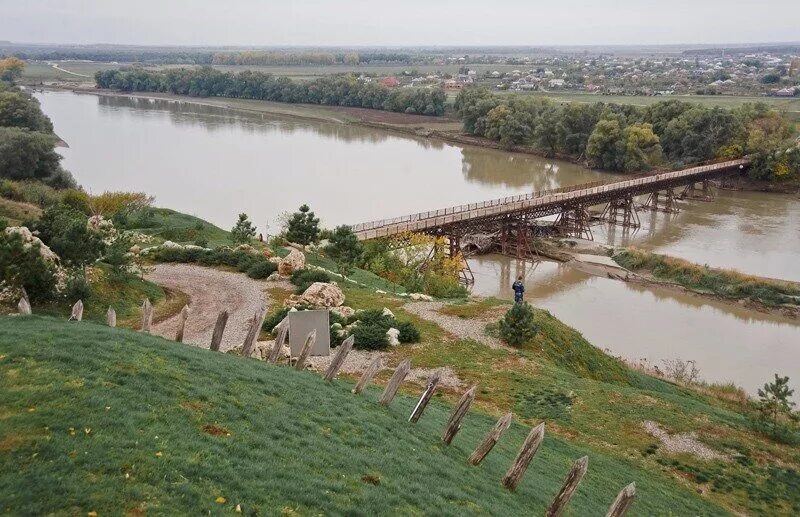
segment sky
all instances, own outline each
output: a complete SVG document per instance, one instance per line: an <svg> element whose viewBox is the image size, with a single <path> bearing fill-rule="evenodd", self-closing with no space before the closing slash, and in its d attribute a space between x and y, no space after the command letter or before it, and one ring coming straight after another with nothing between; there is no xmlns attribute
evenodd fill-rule
<svg viewBox="0 0 800 517"><path fill-rule="evenodd" d="M472 0L123 0L0 0L0 40L30 43L177 45L329 46L520 45L705 44L800 41L800 0Z"/></svg>

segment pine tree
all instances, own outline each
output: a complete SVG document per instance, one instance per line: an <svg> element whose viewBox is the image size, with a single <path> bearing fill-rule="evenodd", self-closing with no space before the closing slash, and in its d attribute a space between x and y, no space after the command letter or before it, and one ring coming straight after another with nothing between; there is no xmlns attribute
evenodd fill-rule
<svg viewBox="0 0 800 517"><path fill-rule="evenodd" d="M774 382L769 383L765 383L763 389L758 389L759 400L757 406L761 421L765 423L769 430L772 437L776 439L783 429L782 420L785 418L791 421L794 417L792 408L796 405L790 400L795 390L788 388L789 376L781 377L776 374Z"/></svg>
<svg viewBox="0 0 800 517"><path fill-rule="evenodd" d="M230 232L231 241L235 244L245 244L255 237L256 231L255 227L249 220L247 214L241 212L237 222Z"/></svg>
<svg viewBox="0 0 800 517"><path fill-rule="evenodd" d="M287 226L286 240L300 244L304 247L318 240L319 236L319 219L315 217L314 212L310 211L309 206L304 204L299 209L299 211L292 214Z"/></svg>
<svg viewBox="0 0 800 517"><path fill-rule="evenodd" d="M518 346L528 342L537 334L538 328L534 321L534 313L532 307L526 302L522 303L515 303L513 307L504 315L499 324L500 337L504 341L511 345Z"/></svg>
<svg viewBox="0 0 800 517"><path fill-rule="evenodd" d="M338 267L339 273L344 277L348 276L353 271L354 267L362 252L362 247L358 239L349 226L343 225L335 228L329 240L329 244L325 249L325 254L336 262Z"/></svg>

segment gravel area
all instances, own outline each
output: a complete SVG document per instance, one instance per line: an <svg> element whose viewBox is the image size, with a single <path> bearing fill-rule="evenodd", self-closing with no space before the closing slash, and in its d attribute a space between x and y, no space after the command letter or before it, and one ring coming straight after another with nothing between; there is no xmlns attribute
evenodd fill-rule
<svg viewBox="0 0 800 517"><path fill-rule="evenodd" d="M445 303L436 301L434 302L409 302L402 307L407 311L427 320L435 323L448 332L461 339L469 339L480 342L492 348L503 348L508 349L509 347L502 343L499 339L486 335L485 331L485 327L488 321L477 319L464 319L453 316L446 315L437 311L446 305Z"/></svg>
<svg viewBox="0 0 800 517"><path fill-rule="evenodd" d="M649 434L659 439L661 448L668 453L688 453L707 460L724 460L729 461L730 457L711 448L699 441L695 433L684 433L671 435L656 422L652 421L645 421L641 424Z"/></svg>
<svg viewBox="0 0 800 517"><path fill-rule="evenodd" d="M386 354L380 351L360 350L352 349L346 358L340 370L340 373L360 374L364 372L376 357L383 356ZM309 357L308 362L315 370L323 372L326 371L336 353L337 349L333 348L331 352L330 356L313 356ZM386 367L385 361L382 361L382 370Z"/></svg>
<svg viewBox="0 0 800 517"><path fill-rule="evenodd" d="M224 332L220 350L225 351L242 344L249 325L248 321L257 310L268 305L269 299L264 290L271 284L251 279L241 273L224 271L188 264L158 264L145 278L164 287L180 290L190 297L189 307L190 313L186 324L184 338L185 343L205 348L209 347L216 319L222 310L229 310L229 318ZM170 339L174 339L179 315L153 325L152 333Z"/></svg>
<svg viewBox="0 0 800 517"><path fill-rule="evenodd" d="M461 388L463 384L462 380L458 378L457 374L449 365L448 367L438 368L420 368L412 369L406 379L406 381L409 381L424 385L427 381L428 377L436 370L441 370L440 377L439 386L456 389Z"/></svg>

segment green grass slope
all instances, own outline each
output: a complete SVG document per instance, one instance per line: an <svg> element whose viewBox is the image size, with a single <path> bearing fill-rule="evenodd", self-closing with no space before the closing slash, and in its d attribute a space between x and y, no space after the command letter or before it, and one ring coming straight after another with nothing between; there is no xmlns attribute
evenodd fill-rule
<svg viewBox="0 0 800 517"><path fill-rule="evenodd" d="M424 514L445 515L468 514L519 515L542 514L557 491L572 461L587 453L590 457L589 471L570 505L569 515L602 515L620 488L634 480L639 494L631 515L714 515L726 513L677 483L638 469L634 464L548 436L516 493L501 488L500 480L529 429L515 424L480 467L468 466L466 458L494 422L495 417L472 411L452 446L443 446L439 436L451 407L435 399L417 425L406 423L415 398L400 395L389 409L377 405L378 389L370 389L363 398L350 394L350 382L324 383L318 375L190 347L131 331L33 316L0 318L0 490L2 511L9 514L153 513L157 514L230 513L238 504L245 514Z"/></svg>

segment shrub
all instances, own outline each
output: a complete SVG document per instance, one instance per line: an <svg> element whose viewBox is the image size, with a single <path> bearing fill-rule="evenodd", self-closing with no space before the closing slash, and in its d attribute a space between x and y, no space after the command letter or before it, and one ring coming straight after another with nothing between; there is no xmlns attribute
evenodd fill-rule
<svg viewBox="0 0 800 517"><path fill-rule="evenodd" d="M72 208L86 215L92 214L92 211L89 202L89 196L83 191L75 189L69 189L63 192L61 200L63 204Z"/></svg>
<svg viewBox="0 0 800 517"><path fill-rule="evenodd" d="M507 343L514 346L518 346L528 342L536 335L538 329L534 321L534 315L532 307L526 302L524 303L515 303L513 307L504 315L499 324L499 330L500 338Z"/></svg>
<svg viewBox="0 0 800 517"><path fill-rule="evenodd" d="M289 307L284 307L272 313L267 315L262 325L262 329L267 332L272 332L275 328L287 315L289 311Z"/></svg>
<svg viewBox="0 0 800 517"><path fill-rule="evenodd" d="M416 326L410 322L398 322L395 326L399 331L398 340L402 343L415 343L419 342L421 338L420 333Z"/></svg>
<svg viewBox="0 0 800 517"><path fill-rule="evenodd" d="M424 276L424 292L429 295L438 298L462 298L467 296L468 292L464 286L460 284L457 278L434 273L430 273Z"/></svg>
<svg viewBox="0 0 800 517"><path fill-rule="evenodd" d="M104 253L106 246L99 234L87 228L87 219L86 215L72 207L63 204L59 204L46 209L39 220L32 225L32 229L39 231L41 240L51 248L65 263L77 266L83 266L93 262Z"/></svg>
<svg viewBox="0 0 800 517"><path fill-rule="evenodd" d="M388 329L392 327L395 322L394 318L383 314L382 310L378 309L369 309L358 312L348 318L348 324L358 321L360 325L368 325L381 327L385 333Z"/></svg>
<svg viewBox="0 0 800 517"><path fill-rule="evenodd" d="M353 329L352 334L355 340L354 346L359 349L374 350L379 350L387 348L389 344L388 338L386 334L387 329L380 325L361 322Z"/></svg>
<svg viewBox="0 0 800 517"><path fill-rule="evenodd" d="M38 246L25 247L22 237L17 234L6 235L3 231L0 235L0 282L16 289L24 288L32 302L39 302L51 300L55 295L55 266L41 258Z"/></svg>
<svg viewBox="0 0 800 517"><path fill-rule="evenodd" d="M246 273L248 277L255 279L263 279L269 277L273 272L277 271L277 265L269 261L265 260L259 260L252 264Z"/></svg>
<svg viewBox="0 0 800 517"><path fill-rule="evenodd" d="M77 270L77 269L69 273L64 292L64 296L67 302L73 303L79 300L85 301L91 297L91 287L82 270Z"/></svg>
<svg viewBox="0 0 800 517"><path fill-rule="evenodd" d="M332 279L329 274L324 271L305 269L301 269L296 271L291 275L290 282L297 286L296 293L301 294L312 284L316 282L321 282L328 283L332 281Z"/></svg>

